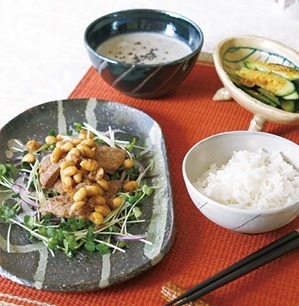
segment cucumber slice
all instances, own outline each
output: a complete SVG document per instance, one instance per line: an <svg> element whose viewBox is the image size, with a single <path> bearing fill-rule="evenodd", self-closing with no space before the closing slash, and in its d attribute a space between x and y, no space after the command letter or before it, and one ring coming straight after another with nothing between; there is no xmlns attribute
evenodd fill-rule
<svg viewBox="0 0 299 306"><path fill-rule="evenodd" d="M244 78L239 78L240 85L241 83L242 85L247 87L248 88L252 88L256 86L255 84L256 83L250 80L248 80Z"/></svg>
<svg viewBox="0 0 299 306"><path fill-rule="evenodd" d="M295 100L299 99L299 95L297 91L295 91L292 93L281 97L284 99L287 100Z"/></svg>
<svg viewBox="0 0 299 306"><path fill-rule="evenodd" d="M237 81L236 80L235 85L241 89L246 93L252 97L260 101L261 102L270 106L277 107L277 104L275 103L270 99L264 95L253 89L242 85L242 84Z"/></svg>
<svg viewBox="0 0 299 306"><path fill-rule="evenodd" d="M285 96L290 94L296 91L295 85L290 81L274 73L264 72L256 70L252 70L245 67L235 73L242 79L244 79L248 82L265 89L266 90L277 96Z"/></svg>
<svg viewBox="0 0 299 306"><path fill-rule="evenodd" d="M290 112L295 112L295 102L290 100L286 101L288 100L282 100L280 103L283 110Z"/></svg>
<svg viewBox="0 0 299 306"><path fill-rule="evenodd" d="M257 91L261 94L268 98L269 99L277 106L281 105L280 104L280 101L275 95L268 91L262 88L257 88Z"/></svg>
<svg viewBox="0 0 299 306"><path fill-rule="evenodd" d="M291 81L293 81L299 79L299 69L275 63L268 63L257 61L245 61L244 64L246 68L265 72L271 72L281 76Z"/></svg>

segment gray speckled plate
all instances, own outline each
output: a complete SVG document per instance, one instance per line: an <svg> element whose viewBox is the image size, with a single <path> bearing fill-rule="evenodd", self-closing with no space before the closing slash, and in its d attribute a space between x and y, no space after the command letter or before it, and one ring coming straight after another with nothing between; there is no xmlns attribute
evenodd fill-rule
<svg viewBox="0 0 299 306"><path fill-rule="evenodd" d="M159 125L150 117L141 111L122 104L93 99L54 101L29 109L12 120L0 130L0 162L7 161L6 153L8 139L17 138L25 142L31 138L42 139L52 127L63 133L75 122L86 122L102 130L107 130L108 126L121 129L154 147L155 171L159 173L152 183L161 187L153 195L144 202L143 211L146 222L132 229L133 233L140 233L147 232L152 245L145 244L141 242L133 242L125 253L117 252L102 256L98 253L90 253L82 251L83 256L68 259L63 252L56 252L54 258L42 243L34 244L28 241L26 233L20 228L13 226L11 233L11 252L7 254L6 240L8 225L0 223L0 275L21 284L39 289L63 291L85 290L103 288L127 280L148 269L159 262L168 251L173 241L174 231L173 205L168 166L164 139Z"/></svg>

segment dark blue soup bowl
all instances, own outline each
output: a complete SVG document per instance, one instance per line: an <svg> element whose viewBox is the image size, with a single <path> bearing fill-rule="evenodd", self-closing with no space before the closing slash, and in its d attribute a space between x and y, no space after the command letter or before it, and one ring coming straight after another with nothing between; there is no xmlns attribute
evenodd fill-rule
<svg viewBox="0 0 299 306"><path fill-rule="evenodd" d="M162 96L174 89L183 81L190 72L197 60L199 54L202 48L204 38L201 29L192 21L175 13L163 11L146 9L135 9L112 13L104 16L94 21L87 27L84 37L85 45L89 56L93 65L104 80L115 89L131 97L148 99L155 98ZM100 54L96 50L101 44L108 39L121 34L133 33L135 32L146 32L157 33L179 39L188 45L191 49L190 53L183 57L172 61L155 64L132 64L110 58Z"/></svg>

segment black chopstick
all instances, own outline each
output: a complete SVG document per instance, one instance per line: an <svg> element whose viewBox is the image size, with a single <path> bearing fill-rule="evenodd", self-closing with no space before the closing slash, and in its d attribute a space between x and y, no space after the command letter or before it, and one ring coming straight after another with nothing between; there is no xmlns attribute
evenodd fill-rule
<svg viewBox="0 0 299 306"><path fill-rule="evenodd" d="M299 247L299 228L282 237L260 249L223 270L187 291L183 294L176 298L166 304L168 306L175 304L177 306L193 301L210 292L252 271L266 264Z"/></svg>

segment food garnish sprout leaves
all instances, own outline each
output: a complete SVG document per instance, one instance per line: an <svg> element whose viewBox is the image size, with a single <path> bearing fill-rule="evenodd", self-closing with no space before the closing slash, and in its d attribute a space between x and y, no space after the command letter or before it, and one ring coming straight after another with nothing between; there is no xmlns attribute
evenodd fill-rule
<svg viewBox="0 0 299 306"><path fill-rule="evenodd" d="M133 240L149 244L146 232L135 234L130 233L131 228L137 227L146 221L143 217L144 199L151 196L156 187L148 185L148 175L153 165L150 156L151 148L137 146L137 138L126 140L119 139L114 136L118 133L125 135L122 130L113 130L110 126L106 132L99 131L87 123L75 123L73 128L69 129L67 135L58 134L54 129L50 130L42 143L35 140L29 140L25 146L18 140L12 142L14 156L8 164L0 163L0 222L9 223L9 230L13 224L23 228L32 242L42 241L54 257L56 251L63 251L67 257L71 258L83 249L89 252L98 252L102 255L115 251L124 252ZM101 160L91 159L102 149L105 154L108 147L113 148L111 152L123 156L123 160L117 167L103 164L103 168L99 166ZM51 160L50 166L59 167L56 182L62 184L61 188L54 188L55 184L47 186L42 177L44 164L47 159ZM68 199L68 212L62 215L54 210L48 209L53 200L58 201L62 196ZM10 251L10 240L8 236L7 241L7 251ZM67 152L62 151L67 145L71 148ZM55 159L55 153L60 152L60 157ZM97 164L95 170L87 168ZM84 194L80 199L79 195L80 189ZM71 156L70 151L79 154ZM110 155L108 160L114 162ZM120 186L113 189L109 186ZM69 168L63 168L67 164Z"/></svg>

